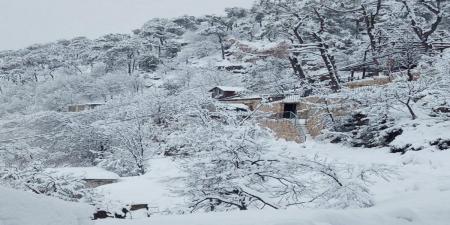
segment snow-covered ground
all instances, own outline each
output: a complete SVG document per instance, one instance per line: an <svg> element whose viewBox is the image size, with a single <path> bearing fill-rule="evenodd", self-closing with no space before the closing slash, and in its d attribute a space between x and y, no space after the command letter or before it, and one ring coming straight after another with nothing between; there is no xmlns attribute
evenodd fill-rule
<svg viewBox="0 0 450 225"><path fill-rule="evenodd" d="M95 223L101 225L131 224L135 225L148 224L161 225L165 224L176 225L180 224L200 225L221 224L228 225L251 225L255 224L266 225L289 225L293 224L310 225L373 225L385 224L400 225L404 224L415 225L450 225L450 163L450 151L437 151L432 146L418 152L409 152L404 155L389 153L389 149L374 149L352 148L340 145L315 142L300 145L292 142L277 141L272 144L276 147L284 146L286 154L296 154L319 155L328 159L358 165L384 164L392 168L393 172L387 180L380 178L370 187L374 196L375 206L371 208L338 210L328 209L299 209L218 213L181 215L167 215L155 214L150 218L142 218L134 220L100 220ZM120 183L108 185L101 188L109 199L123 202L142 203L150 203L152 207L166 208L173 207L173 204L183 204L186 200L169 191L182 184L180 172L175 162L166 159L150 161L151 169L149 174L143 177L127 178Z"/></svg>
<svg viewBox="0 0 450 225"><path fill-rule="evenodd" d="M183 182L183 175L176 162L166 159L154 159L148 162L150 171L146 176L130 178L124 178L118 183L103 186L96 189L104 194L107 201L123 204L131 204L148 203L154 213L150 218L127 219L123 220L111 219L94 221L98 225L139 225L143 224L166 225L208 225L212 224L225 225L292 225L296 224L307 225L371 225L387 224L400 225L404 224L413 225L450 225L450 219L450 157L450 151L437 151L430 148L417 152L409 152L403 155L389 153L389 149L375 149L349 148L341 145L312 142L301 145L289 142L279 141L272 144L286 147L285 152L291 154L304 154L313 155L317 154L330 159L355 164L386 164L395 169L396 173L391 175L388 181L380 179L371 187L376 203L373 208L336 210L332 209L301 209L253 211L181 215L164 215L156 212L179 205L184 205L187 201L172 191L182 188ZM61 225L78 225L91 224L89 217L92 212L92 208L79 204L65 202L50 198L3 188L0 188L0 225Z"/></svg>
<svg viewBox="0 0 450 225"><path fill-rule="evenodd" d="M111 180L119 179L119 176L116 174L98 167L65 167L61 168L49 168L44 171L55 176L71 176L83 179L113 179Z"/></svg>
<svg viewBox="0 0 450 225"><path fill-rule="evenodd" d="M149 171L146 175L135 177L122 178L120 182L98 187L96 190L104 196L105 200L105 209L110 210L116 210L128 204L148 204L152 213L167 212L168 209L173 210L177 208L177 205L185 205L186 203L183 197L176 193L183 184L183 173L172 160L165 158L153 159L148 162L148 167Z"/></svg>
<svg viewBox="0 0 450 225"><path fill-rule="evenodd" d="M0 225L86 225L93 224L90 215L92 215L92 207L83 204L67 202L57 199L9 189L0 187Z"/></svg>
<svg viewBox="0 0 450 225"><path fill-rule="evenodd" d="M450 189L446 188L441 190L409 190L392 197L388 200L380 201L375 207L364 209L328 210L293 209L273 211L274 210L260 211L236 212L201 214L195 214L175 216L155 216L147 219L127 220L100 220L95 223L98 225L142 225L146 224L159 225L209 225L213 224L218 225L318 225L378 225L382 224L391 225L450 225Z"/></svg>

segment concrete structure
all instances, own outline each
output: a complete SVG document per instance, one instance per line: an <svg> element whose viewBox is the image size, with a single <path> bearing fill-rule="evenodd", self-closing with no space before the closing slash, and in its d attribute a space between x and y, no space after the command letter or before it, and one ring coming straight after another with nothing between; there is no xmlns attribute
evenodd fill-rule
<svg viewBox="0 0 450 225"><path fill-rule="evenodd" d="M48 173L52 176L60 177L63 176L70 176L81 179L86 182L86 188L95 188L100 186L117 182L120 177L115 173L106 170L98 167L63 167L61 168L49 168L44 171Z"/></svg>

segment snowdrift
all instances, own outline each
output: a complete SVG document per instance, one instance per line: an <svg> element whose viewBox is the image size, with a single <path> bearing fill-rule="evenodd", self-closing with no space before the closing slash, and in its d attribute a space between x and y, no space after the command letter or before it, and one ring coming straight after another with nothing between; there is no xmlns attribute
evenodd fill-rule
<svg viewBox="0 0 450 225"><path fill-rule="evenodd" d="M1 187L0 188L0 225L89 225L93 224L90 217L93 211L89 206L77 203L65 202L61 200L43 196L35 195L31 193L22 192Z"/></svg>
<svg viewBox="0 0 450 225"><path fill-rule="evenodd" d="M155 216L147 219L127 220L100 220L95 223L98 225L142 225L146 224L159 225L253 225L359 225L378 225L382 224L391 225L450 225L450 207L448 203L450 200L450 190L442 190L442 192L418 192L414 194L409 193L379 204L373 208L359 209L335 210L294 209L274 211L275 210L258 211L213 213L205 214L196 214L176 216Z"/></svg>

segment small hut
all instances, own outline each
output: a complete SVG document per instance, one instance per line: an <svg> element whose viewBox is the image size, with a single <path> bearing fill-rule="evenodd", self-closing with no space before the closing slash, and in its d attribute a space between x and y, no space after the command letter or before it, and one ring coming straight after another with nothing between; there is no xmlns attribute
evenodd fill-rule
<svg viewBox="0 0 450 225"><path fill-rule="evenodd" d="M103 103L86 103L84 104L79 104L69 105L68 108L68 112L79 112L89 110L91 110L103 105L105 104Z"/></svg>
<svg viewBox="0 0 450 225"><path fill-rule="evenodd" d="M219 99L227 98L237 96L247 91L248 90L242 87L235 87L221 86L217 86L208 91L212 93L212 98Z"/></svg>

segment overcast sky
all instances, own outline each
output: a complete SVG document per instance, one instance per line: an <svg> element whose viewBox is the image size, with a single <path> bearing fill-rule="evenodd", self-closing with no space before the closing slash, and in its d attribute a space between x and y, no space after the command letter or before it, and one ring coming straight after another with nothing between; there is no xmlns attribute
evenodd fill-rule
<svg viewBox="0 0 450 225"><path fill-rule="evenodd" d="M187 14L192 15L217 14L223 13L224 8L234 6L249 7L254 0L0 0L0 50L22 48L35 43L43 43L61 39L79 36L85 36L93 38L109 33L119 32L128 34L133 29L138 28L149 19L156 17L173 17Z"/></svg>

